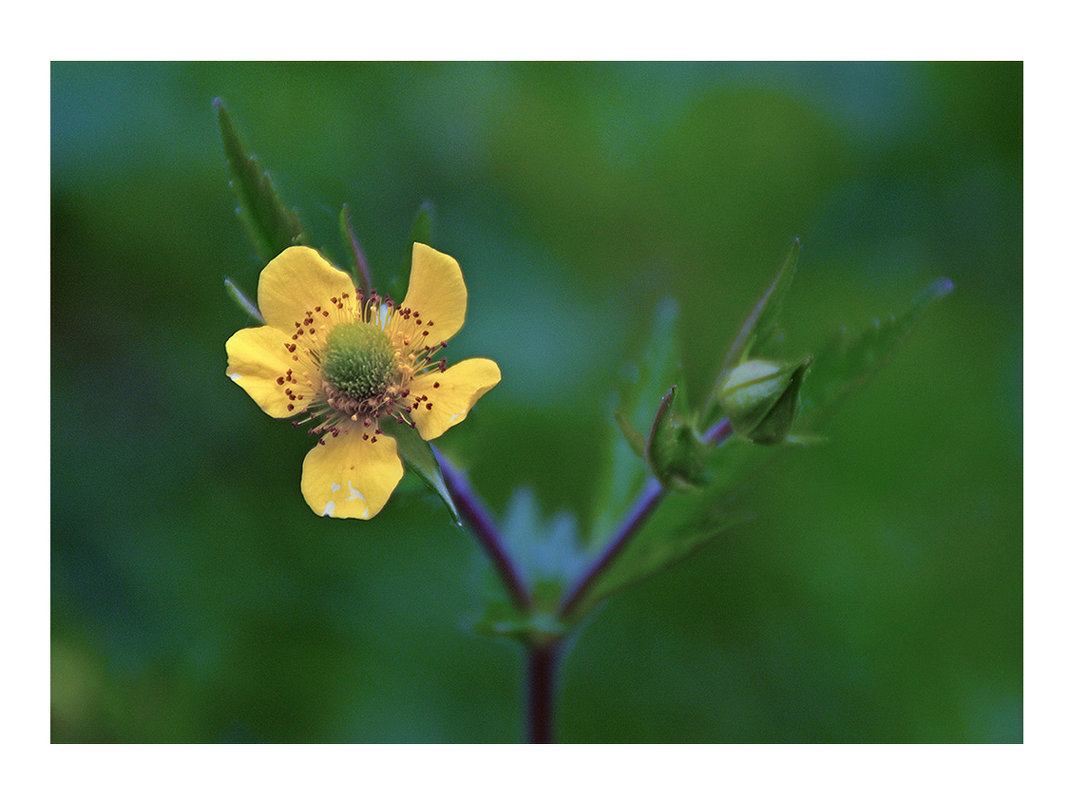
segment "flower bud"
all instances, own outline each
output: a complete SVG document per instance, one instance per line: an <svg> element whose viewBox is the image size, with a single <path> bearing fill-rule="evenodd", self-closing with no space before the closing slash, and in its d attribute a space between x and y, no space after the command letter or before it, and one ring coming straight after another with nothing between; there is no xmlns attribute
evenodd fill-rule
<svg viewBox="0 0 1069 801"><path fill-rule="evenodd" d="M666 488L679 491L690 490L708 483L707 457L709 449L699 438L688 420L678 418L672 411L676 396L676 387L672 386L663 398L655 418L646 444L645 457L653 473Z"/></svg>
<svg viewBox="0 0 1069 801"><path fill-rule="evenodd" d="M717 398L735 432L754 443L767 445L780 443L788 436L796 411L803 376L811 361L807 358L797 363L776 362L757 359L745 361L730 370L717 389Z"/></svg>

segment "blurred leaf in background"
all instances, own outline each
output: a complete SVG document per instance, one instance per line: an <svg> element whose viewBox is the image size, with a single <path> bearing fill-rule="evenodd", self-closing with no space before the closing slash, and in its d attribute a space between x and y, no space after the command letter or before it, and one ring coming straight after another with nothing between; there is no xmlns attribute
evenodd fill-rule
<svg viewBox="0 0 1069 801"><path fill-rule="evenodd" d="M820 343L835 323L857 332L943 274L957 286L882 372L829 423L825 445L795 450L752 479L742 518L690 559L617 596L584 625L563 666L558 735L567 742L1020 742L1022 735L1022 65L1014 63L920 64L183 64L53 63L51 89L52 419L52 576L52 740L59 742L499 742L523 737L519 655L510 644L468 635L482 576L482 556L416 476L407 476L371 531L310 515L298 489L306 438L262 415L225 377L224 340L249 319L222 291L224 276L248 292L263 265L236 221L212 100L218 97L311 241L338 265L353 262L337 220L344 204L377 279L405 272L416 209L433 202L435 245L459 259L470 291L469 319L450 356L485 355L500 363L505 380L459 430L435 443L465 469L497 515L523 521L513 491L530 486L529 517L592 528L591 471L622 438L612 414L663 298L676 298L689 397L706 397L736 331L795 235L806 247L782 323L793 339Z"/></svg>

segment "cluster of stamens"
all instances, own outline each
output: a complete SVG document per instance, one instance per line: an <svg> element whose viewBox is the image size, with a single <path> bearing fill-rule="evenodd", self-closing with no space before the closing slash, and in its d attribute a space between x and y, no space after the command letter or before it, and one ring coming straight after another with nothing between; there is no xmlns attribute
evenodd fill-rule
<svg viewBox="0 0 1069 801"><path fill-rule="evenodd" d="M388 297L373 291L367 296L357 288L355 297L347 293L329 299L329 303L305 311L304 319L294 321L293 332L284 346L295 364L275 380L287 398L287 409L293 413L310 396L306 409L309 416L293 421L294 427L313 422L308 431L324 445L327 436L336 437L343 431L358 427L364 439L374 442L384 433L378 422L386 417L412 427L411 412L420 408L433 409L433 402L427 394L413 394L410 385L415 376L434 371L444 372L447 360L434 358L447 343L430 339L435 322L423 318L418 310L400 306ZM330 333L345 325L367 325L376 330L369 336L387 348L392 362L381 378L376 374L369 390L355 395L337 386L337 376L333 383L323 366L330 356L329 349L342 346L330 343ZM436 381L432 386L436 389L441 385Z"/></svg>

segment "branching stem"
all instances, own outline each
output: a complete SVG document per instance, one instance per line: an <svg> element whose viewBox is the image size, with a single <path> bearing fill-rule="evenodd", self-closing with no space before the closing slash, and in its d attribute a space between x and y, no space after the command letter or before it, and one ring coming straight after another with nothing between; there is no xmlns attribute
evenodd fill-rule
<svg viewBox="0 0 1069 801"><path fill-rule="evenodd" d="M517 607L522 610L531 610L533 606L531 592L505 547L495 523L463 473L438 451L434 449L447 488L460 514L490 559ZM668 493L658 479L650 477L618 529L606 546L565 594L558 608L558 616L563 619L576 610L592 586L636 535ZM564 639L544 643L527 645L528 694L527 699L529 743L551 743L553 739L553 717L558 664ZM733 433L730 424L725 418L712 426L701 438L708 444L718 446Z"/></svg>
<svg viewBox="0 0 1069 801"><path fill-rule="evenodd" d="M609 540L604 550L600 553L563 598L559 608L560 617L565 618L575 610L595 581L604 573L619 554L633 539L647 519L652 515L668 492L657 478L650 477L616 533ZM703 441L717 447L733 433L730 422L725 418L713 425L702 437Z"/></svg>

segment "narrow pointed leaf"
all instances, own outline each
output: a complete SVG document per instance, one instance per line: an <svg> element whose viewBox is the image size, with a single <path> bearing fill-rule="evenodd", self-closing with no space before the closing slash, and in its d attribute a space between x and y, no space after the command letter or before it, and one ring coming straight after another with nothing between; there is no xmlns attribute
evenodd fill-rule
<svg viewBox="0 0 1069 801"><path fill-rule="evenodd" d="M232 187L238 202L237 211L260 258L266 262L291 245L304 243L305 238L300 221L296 214L283 204L268 175L247 151L221 100L216 98L215 106Z"/></svg>
<svg viewBox="0 0 1069 801"><path fill-rule="evenodd" d="M236 305L250 316L254 320L260 324L264 324L264 319L256 306L247 296L228 276L224 280L224 287L229 297L234 301Z"/></svg>

